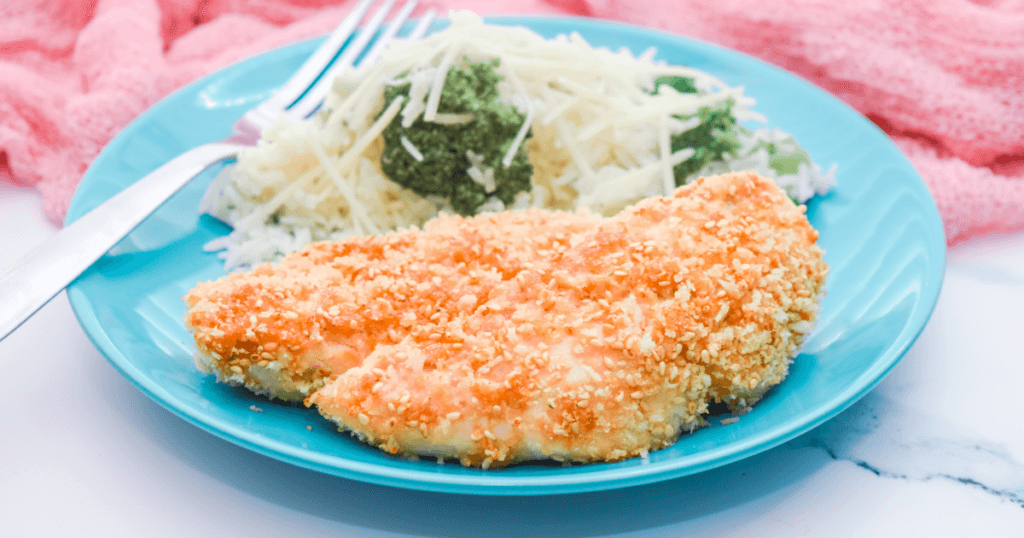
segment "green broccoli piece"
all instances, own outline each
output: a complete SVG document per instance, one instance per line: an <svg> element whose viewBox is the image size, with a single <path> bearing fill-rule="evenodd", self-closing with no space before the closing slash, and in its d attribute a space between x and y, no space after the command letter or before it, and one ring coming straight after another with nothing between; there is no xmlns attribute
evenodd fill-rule
<svg viewBox="0 0 1024 538"><path fill-rule="evenodd" d="M697 173L711 162L723 159L725 153L734 153L741 147L737 134L744 128L737 124L732 112L734 102L730 99L723 103L712 107L702 107L696 114L700 122L698 126L688 131L674 135L669 139L672 153L685 148L694 148L695 154L689 159L676 165L673 169L676 187L685 184L687 179ZM656 79L654 93L663 85L667 85L682 93L698 93L694 79L689 77L675 76L663 76ZM677 116L681 120L688 120L694 116Z"/></svg>
<svg viewBox="0 0 1024 538"><path fill-rule="evenodd" d="M698 116L700 123L695 129L671 137L671 150L674 152L684 148L693 148L696 155L674 167L675 185L681 186L711 162L723 160L725 154L736 155L741 148L739 136L762 138L761 134L752 131L737 123L732 112L734 101L728 100L718 106L701 108L695 116L674 116L682 121ZM768 155L768 166L781 175L796 174L801 164L812 166L811 157L807 151L800 147L792 136L788 135L782 138L773 137L773 141L759 139L751 150L740 156L747 156L763 148ZM693 78L677 76L663 76L655 79L654 94L663 85L670 86L680 93L699 93ZM795 204L800 203L796 197L789 195Z"/></svg>
<svg viewBox="0 0 1024 538"><path fill-rule="evenodd" d="M800 164L804 164L810 166L812 163L809 153L801 147L797 145L795 140L791 138L786 141L785 147L782 147L778 144L761 140L752 148L751 153L755 152L760 149L764 149L767 153L769 157L769 166L779 174L782 175L798 173Z"/></svg>
<svg viewBox="0 0 1024 538"><path fill-rule="evenodd" d="M420 117L408 128L402 127L399 115L383 130L384 148L381 162L384 173L395 182L423 196L438 196L449 200L453 209L463 216L473 215L490 197L495 197L507 206L512 204L518 193L530 190L533 167L529 160L526 140L521 144L508 168L502 162L525 119L525 115L514 107L499 100L498 83L504 79L496 70L500 61L495 59L488 62L472 62L465 68L453 67L447 73L438 108L439 113L472 113L476 119L465 124L450 125L427 122ZM384 101L390 103L399 95L409 96L411 82L387 87ZM486 187L472 178L467 172L473 164L488 175L493 174L494 184ZM421 161L417 160L402 143L403 136L424 156Z"/></svg>
<svg viewBox="0 0 1024 538"><path fill-rule="evenodd" d="M655 81L655 89L654 93L657 93L658 88L663 85L667 85L682 93L698 93L694 79L690 77L686 77L671 75L669 75L658 77Z"/></svg>
<svg viewBox="0 0 1024 538"><path fill-rule="evenodd" d="M693 148L695 153L691 158L676 165L673 169L676 187L685 184L687 179L697 173L711 162L721 160L726 153L735 153L740 147L738 132L743 127L738 125L732 111L733 101L730 99L723 103L712 107L702 107L696 115L701 121L696 128L671 136L671 152L686 148ZM690 118L678 116L683 120Z"/></svg>

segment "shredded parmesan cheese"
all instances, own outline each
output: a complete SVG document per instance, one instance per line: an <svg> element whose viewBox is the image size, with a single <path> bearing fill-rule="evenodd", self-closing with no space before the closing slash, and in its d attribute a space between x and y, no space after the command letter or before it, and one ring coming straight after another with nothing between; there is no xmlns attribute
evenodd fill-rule
<svg viewBox="0 0 1024 538"><path fill-rule="evenodd" d="M754 100L707 73L654 60L657 52L650 48L639 55L593 47L577 33L546 39L525 28L488 25L472 12L451 12L452 26L418 41L394 40L375 63L346 70L335 80L322 112L303 122L283 118L265 131L257 147L241 153L237 163L221 172L201 209L234 226L234 232L205 246L210 250L221 250L227 267L245 268L262 261L273 261L311 241L420 226L446 208L446 202L425 199L391 182L381 171L382 132L396 116L406 129L419 120L448 125L469 124L476 115L439 112L441 92L451 67L499 59L499 98L526 115L500 163L507 168L524 145L533 166L532 190L517 197L512 209L534 207L571 211L584 206L607 217L645 197L670 194L676 188L673 167L693 156L693 148L671 152L671 137L699 126L698 110L730 100L737 121L764 121L763 116L750 109ZM765 129L740 139L740 154L706 166L699 175L717 174L735 170L756 170L802 201L831 187L834 171L801 164L797 174L776 174L758 143L789 144L793 139L784 133ZM471 158L467 174L490 194L496 190L494 171ZM655 90L655 80L662 76L691 77L697 93L681 93L664 84ZM384 91L389 85L410 84L407 100L384 103ZM414 160L423 161L431 148L417 147L403 136L400 143ZM494 196L479 211L509 210Z"/></svg>
<svg viewBox="0 0 1024 538"><path fill-rule="evenodd" d="M417 161L423 161L424 157L422 153L415 147L411 141L409 141L407 137L403 136L400 139L401 144L412 157Z"/></svg>

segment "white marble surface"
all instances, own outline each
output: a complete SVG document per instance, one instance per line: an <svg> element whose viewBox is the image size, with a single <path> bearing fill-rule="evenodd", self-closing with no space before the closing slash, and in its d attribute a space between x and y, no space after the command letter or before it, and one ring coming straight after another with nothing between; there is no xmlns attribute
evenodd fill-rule
<svg viewBox="0 0 1024 538"><path fill-rule="evenodd" d="M943 291L930 322L912 349L877 388L834 420L780 447L720 469L657 484L610 492L546 497L504 498L423 493L363 484L308 471L249 452L189 425L144 396L108 364L81 330L63 293L0 344L0 532L2 536L176 537L193 534L216 536L328 535L345 536L817 536L1024 536L1024 422L1017 406L1024 373L1024 237L1023 233L970 242L950 250ZM35 191L0 184L0 268L56 230L42 216Z"/></svg>

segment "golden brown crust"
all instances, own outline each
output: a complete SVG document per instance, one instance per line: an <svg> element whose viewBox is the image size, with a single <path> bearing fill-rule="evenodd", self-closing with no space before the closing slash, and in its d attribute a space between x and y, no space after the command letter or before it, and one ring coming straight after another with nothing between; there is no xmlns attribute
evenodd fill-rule
<svg viewBox="0 0 1024 538"><path fill-rule="evenodd" d="M671 445L680 433L703 425L709 400L723 401L740 412L781 380L814 322L827 271L816 236L802 212L769 180L748 172L701 179L667 197L646 200L610 219L535 210L464 218L443 216L423 230L312 245L278 265L200 285L185 298L190 307L187 319L201 353L211 357L222 377L239 376L249 382L246 367L273 359L299 379L315 381L305 402L363 439L391 453L415 453L458 458L463 464L487 467L542 457L576 461L619 460Z"/></svg>

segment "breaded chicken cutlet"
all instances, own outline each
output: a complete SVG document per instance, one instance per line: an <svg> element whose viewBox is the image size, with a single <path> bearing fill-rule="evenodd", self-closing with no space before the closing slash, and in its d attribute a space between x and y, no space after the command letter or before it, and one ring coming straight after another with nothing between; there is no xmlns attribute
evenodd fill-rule
<svg viewBox="0 0 1024 538"><path fill-rule="evenodd" d="M774 183L751 172L703 178L678 189L672 197L647 199L611 218L534 210L472 217L440 217L419 230L312 245L279 263L199 285L187 295L186 323L196 336L198 365L225 380L277 398L303 401L362 440L393 454L431 455L485 468L538 459L581 462L622 460L672 445L680 434L704 425L709 402L723 402L736 412L744 411L784 378L807 333L814 327L827 273L815 232L802 212Z"/></svg>

